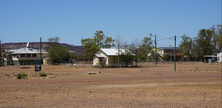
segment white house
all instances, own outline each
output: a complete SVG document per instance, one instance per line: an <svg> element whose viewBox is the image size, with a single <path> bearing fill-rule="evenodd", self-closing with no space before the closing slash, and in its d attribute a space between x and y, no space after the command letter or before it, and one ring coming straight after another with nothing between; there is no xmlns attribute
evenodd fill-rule
<svg viewBox="0 0 222 108"><path fill-rule="evenodd" d="M222 62L222 52L221 52L217 54L217 60L218 62Z"/></svg>
<svg viewBox="0 0 222 108"><path fill-rule="evenodd" d="M212 62L210 61L214 60L218 62L222 62L222 52L212 55L204 55L204 58L208 58L208 61Z"/></svg>
<svg viewBox="0 0 222 108"><path fill-rule="evenodd" d="M104 49L102 48L98 50L95 54L93 58L93 64L94 66L98 64L109 65L116 65L117 63L118 53L118 49ZM119 49L119 54L123 54L127 52L128 51L129 53L129 50L121 49ZM121 64L123 64L122 62Z"/></svg>

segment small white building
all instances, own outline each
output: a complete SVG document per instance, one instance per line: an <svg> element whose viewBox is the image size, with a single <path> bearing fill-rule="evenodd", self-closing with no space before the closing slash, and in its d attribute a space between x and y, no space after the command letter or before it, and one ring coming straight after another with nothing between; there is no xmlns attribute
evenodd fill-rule
<svg viewBox="0 0 222 108"><path fill-rule="evenodd" d="M221 63L222 61L222 52L221 52L217 54L217 61Z"/></svg>
<svg viewBox="0 0 222 108"><path fill-rule="evenodd" d="M204 58L208 58L208 61L211 62L213 61L211 60L214 60L218 62L222 62L222 52L212 55L204 55Z"/></svg>
<svg viewBox="0 0 222 108"><path fill-rule="evenodd" d="M93 66L98 65L96 64L109 65L117 65L118 55L118 49L104 49L102 48L98 50L95 54L93 58ZM122 54L126 53L126 49L119 49L119 54ZM119 63L123 65L125 63ZM128 49L127 51L129 51Z"/></svg>

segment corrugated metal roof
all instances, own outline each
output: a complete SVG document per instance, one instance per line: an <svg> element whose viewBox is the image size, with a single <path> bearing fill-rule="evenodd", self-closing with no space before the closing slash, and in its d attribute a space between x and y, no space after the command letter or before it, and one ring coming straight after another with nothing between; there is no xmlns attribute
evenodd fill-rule
<svg viewBox="0 0 222 108"><path fill-rule="evenodd" d="M105 57L99 54L95 54L96 57L100 58Z"/></svg>
<svg viewBox="0 0 222 108"><path fill-rule="evenodd" d="M117 56L118 54L118 49L103 49L103 48L99 50L103 51L106 55L111 56ZM126 51L127 49L119 49L119 54L121 54L124 53L122 54L126 53ZM129 51L130 50L128 50L128 51Z"/></svg>
<svg viewBox="0 0 222 108"><path fill-rule="evenodd" d="M40 53L40 51L38 50L33 49L25 47L20 49L15 50L11 50L12 54L27 54ZM43 51L42 51L42 53L48 53Z"/></svg>

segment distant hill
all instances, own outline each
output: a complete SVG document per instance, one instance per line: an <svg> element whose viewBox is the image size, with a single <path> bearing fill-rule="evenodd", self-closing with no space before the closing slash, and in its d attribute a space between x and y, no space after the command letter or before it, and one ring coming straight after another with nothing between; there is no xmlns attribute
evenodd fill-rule
<svg viewBox="0 0 222 108"><path fill-rule="evenodd" d="M60 43L60 44L65 46L69 51L70 52L74 55L83 54L85 54L85 48L84 50L83 46L77 46L71 45L64 43ZM4 43L2 44L2 48L7 50L8 48L8 50L13 49L19 49L25 47L26 47L27 43L28 42L20 42L18 43ZM29 46L27 47L35 49L39 49L40 45L39 42L29 42ZM45 42L42 42L42 46L44 49L45 45Z"/></svg>

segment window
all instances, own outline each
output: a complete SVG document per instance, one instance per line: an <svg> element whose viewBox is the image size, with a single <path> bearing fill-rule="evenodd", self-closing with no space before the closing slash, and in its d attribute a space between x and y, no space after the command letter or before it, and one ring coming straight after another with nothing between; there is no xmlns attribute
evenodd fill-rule
<svg viewBox="0 0 222 108"><path fill-rule="evenodd" d="M114 56L112 62L115 63L116 63L116 58Z"/></svg>
<svg viewBox="0 0 222 108"><path fill-rule="evenodd" d="M20 57L25 57L25 54L20 54Z"/></svg>
<svg viewBox="0 0 222 108"><path fill-rule="evenodd" d="M31 54L26 54L26 57L31 57Z"/></svg>
<svg viewBox="0 0 222 108"><path fill-rule="evenodd" d="M37 57L37 54L32 54L32 57Z"/></svg>

